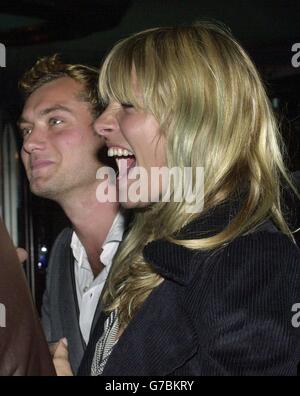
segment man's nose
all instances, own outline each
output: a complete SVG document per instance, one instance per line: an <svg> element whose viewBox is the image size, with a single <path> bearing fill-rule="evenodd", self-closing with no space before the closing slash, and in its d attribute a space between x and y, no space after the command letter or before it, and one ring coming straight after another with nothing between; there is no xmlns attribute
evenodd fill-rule
<svg viewBox="0 0 300 396"><path fill-rule="evenodd" d="M46 142L45 135L39 128L35 127L36 128L33 127L26 137L24 137L22 149L27 153L30 154L35 150L43 150Z"/></svg>
<svg viewBox="0 0 300 396"><path fill-rule="evenodd" d="M103 138L107 138L110 133L118 129L118 122L116 116L116 112L110 108L110 106L108 106L108 108L95 120L94 125L95 132L99 135L105 137Z"/></svg>

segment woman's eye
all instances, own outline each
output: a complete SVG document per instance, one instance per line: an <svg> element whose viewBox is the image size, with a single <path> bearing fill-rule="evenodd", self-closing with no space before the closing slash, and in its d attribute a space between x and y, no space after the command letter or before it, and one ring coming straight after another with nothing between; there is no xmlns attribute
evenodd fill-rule
<svg viewBox="0 0 300 396"><path fill-rule="evenodd" d="M121 103L121 106L126 109L129 108L133 108L134 106L132 104L128 103Z"/></svg>

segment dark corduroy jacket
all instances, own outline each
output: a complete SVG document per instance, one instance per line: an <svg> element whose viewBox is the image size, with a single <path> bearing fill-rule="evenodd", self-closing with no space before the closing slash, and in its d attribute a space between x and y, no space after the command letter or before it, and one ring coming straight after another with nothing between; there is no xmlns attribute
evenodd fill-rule
<svg viewBox="0 0 300 396"><path fill-rule="evenodd" d="M192 251L163 240L159 240L149 243L144 250L144 258L166 279L160 286L153 290L134 317L118 341L105 367L103 375L129 376L146 375L296 375L300 356L300 327L293 326L292 317L296 314L292 310L294 304L300 303L300 253L298 248L270 222L266 222L254 232L237 238L223 248L212 251ZM206 218L192 222L183 231L181 236L185 238L195 238L205 233L211 234L222 229L230 221L231 213L226 206L222 205ZM91 338L79 371L79 375L89 375L95 345L102 332L105 316L102 315Z"/></svg>

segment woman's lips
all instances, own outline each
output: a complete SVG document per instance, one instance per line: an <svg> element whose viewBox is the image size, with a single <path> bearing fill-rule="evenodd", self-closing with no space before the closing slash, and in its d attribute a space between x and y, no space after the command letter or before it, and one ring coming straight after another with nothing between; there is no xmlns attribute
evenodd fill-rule
<svg viewBox="0 0 300 396"><path fill-rule="evenodd" d="M135 157L121 158L116 157L116 159L118 163L119 172L118 179L120 179L124 177L124 176L128 176L129 171L136 165L136 159Z"/></svg>

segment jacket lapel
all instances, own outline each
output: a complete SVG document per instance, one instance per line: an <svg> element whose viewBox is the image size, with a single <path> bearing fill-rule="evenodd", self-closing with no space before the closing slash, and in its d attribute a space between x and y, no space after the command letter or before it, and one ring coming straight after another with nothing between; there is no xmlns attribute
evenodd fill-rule
<svg viewBox="0 0 300 396"><path fill-rule="evenodd" d="M104 369L103 375L167 375L173 372L176 368L181 366L195 354L197 350L197 336L184 309L181 305L180 290L174 293L174 287L180 289L180 286L168 281L164 281L160 286L155 289L144 303L134 318L130 323L116 345Z"/></svg>
<svg viewBox="0 0 300 396"><path fill-rule="evenodd" d="M85 344L80 331L79 322L79 313L76 290L74 271L74 259L70 248L70 244L66 244L64 251L64 259L60 267L61 269L60 279L64 282L61 288L61 297L60 312L65 336L69 339L69 353L73 356L72 360L78 362L78 366L81 359L85 348ZM73 344L77 346L76 348L73 348Z"/></svg>

